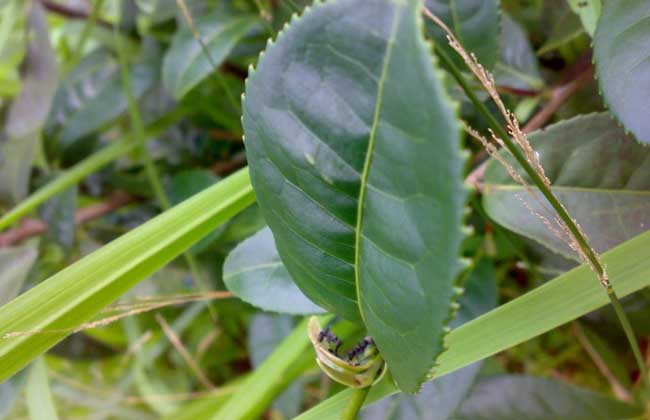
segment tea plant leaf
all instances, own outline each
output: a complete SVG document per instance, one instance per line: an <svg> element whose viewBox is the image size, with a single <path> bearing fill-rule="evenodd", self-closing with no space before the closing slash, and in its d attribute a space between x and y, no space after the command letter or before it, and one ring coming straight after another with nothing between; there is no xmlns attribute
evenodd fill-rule
<svg viewBox="0 0 650 420"><path fill-rule="evenodd" d="M583 27L592 38L596 29L597 22L600 16L602 7L601 0L567 0L573 12L579 15Z"/></svg>
<svg viewBox="0 0 650 420"><path fill-rule="evenodd" d="M136 284L169 262L225 221L255 201L247 171L243 169L108 244L36 286L0 308L0 381L10 376L66 336Z"/></svg>
<svg viewBox="0 0 650 420"><path fill-rule="evenodd" d="M599 419L603 420L616 419L632 419L642 414L639 408L591 391L550 379L523 375L504 375L485 378L479 381L470 394L450 420L518 420L523 418L533 420L548 420L567 419L578 420Z"/></svg>
<svg viewBox="0 0 650 420"><path fill-rule="evenodd" d="M463 184L458 122L421 33L421 2L413 1L374 0L370 1L347 0L317 5L291 24L266 51L247 84L243 119L252 181L262 210L273 233L281 258L295 282L317 305L353 321L362 318L401 389L415 393L442 348L443 330L449 319L455 279L462 268L459 259L463 208L466 194Z"/></svg>
<svg viewBox="0 0 650 420"><path fill-rule="evenodd" d="M539 89L543 87L544 83L540 73L537 58L527 37L527 34L520 25L504 12L501 17L502 25L500 39L500 59L496 64L494 68L494 75L498 84L510 87L524 89Z"/></svg>
<svg viewBox="0 0 650 420"><path fill-rule="evenodd" d="M100 91L86 101L82 107L78 108L74 114L68 117L64 128L61 134L60 141L64 148L69 147L79 139L90 134L124 114L128 107L128 98L122 87L119 70L102 86ZM151 58L133 66L130 72L130 78L134 96L139 99L150 89L159 78L158 71L160 64L160 59Z"/></svg>
<svg viewBox="0 0 650 420"><path fill-rule="evenodd" d="M453 330L446 338L450 349L441 355L434 377L438 378L544 333L610 303L609 299L589 267L582 265L507 303ZM603 261L607 266L611 281L619 297L627 296L650 285L650 232L645 232L602 255ZM302 420L335 420L350 398L352 391L346 390L328 399L296 418ZM366 401L366 405L399 392L393 383L385 379L371 390Z"/></svg>
<svg viewBox="0 0 650 420"><path fill-rule="evenodd" d="M316 305L304 295L300 289L296 286L282 262L275 246L273 236L269 228L264 228L238 245L229 255L224 263L223 278L227 289L241 299L264 310L290 314L305 314L322 313L325 311Z"/></svg>
<svg viewBox="0 0 650 420"><path fill-rule="evenodd" d="M369 407L362 412L362 420L402 419L415 420L445 420L450 416L467 396L479 373L482 363L478 362L425 384L418 395L399 394ZM458 315L451 324L456 327L494 308L497 304L497 292L495 271L491 263L483 259L472 271L466 285L466 291L459 301L461 306Z"/></svg>
<svg viewBox="0 0 650 420"><path fill-rule="evenodd" d="M206 56L199 43L195 38L190 28L186 27L176 32L171 45L164 58L163 65L163 85L175 98L180 99L195 86L214 71L213 65L218 66L225 60L237 42L259 24L259 19L254 16L233 16L220 12L195 20L196 29L201 36L210 54L210 58Z"/></svg>
<svg viewBox="0 0 650 420"><path fill-rule="evenodd" d="M539 154L541 162L553 185L552 189L586 233L596 251L603 252L649 229L650 225L650 179L646 176L650 168L650 150L634 141L606 114L591 114L560 122L529 136L530 142ZM511 230L531 238L564 255L579 261L577 254L547 228L541 220L524 205L523 200L536 212L549 217L549 213L536 201L530 198L524 187L515 183L502 166L493 160L489 163L486 173L484 204L487 212L495 221Z"/></svg>
<svg viewBox="0 0 650 420"><path fill-rule="evenodd" d="M650 89L650 51L646 47L650 42L650 26L648 22L650 14L650 2L642 0L624 0L619 2L604 2L602 13L597 26L593 41L597 78L605 101L613 115L622 122L626 129L632 132L638 140L646 144L650 143L650 120L647 116L650 109L646 94Z"/></svg>
<svg viewBox="0 0 650 420"><path fill-rule="evenodd" d="M476 54L477 58L486 68L491 69L495 64L499 56L499 43L500 19L499 0L426 0L425 4L428 9L446 23L467 50ZM426 25L427 33L436 41L436 46L447 50L449 55L464 69L463 61L448 44L445 32L432 22L428 21Z"/></svg>
<svg viewBox="0 0 650 420"><path fill-rule="evenodd" d="M27 380L26 387L26 402L31 420L58 420L58 416L55 408L50 389L46 363L43 357L39 357L34 363L30 370Z"/></svg>

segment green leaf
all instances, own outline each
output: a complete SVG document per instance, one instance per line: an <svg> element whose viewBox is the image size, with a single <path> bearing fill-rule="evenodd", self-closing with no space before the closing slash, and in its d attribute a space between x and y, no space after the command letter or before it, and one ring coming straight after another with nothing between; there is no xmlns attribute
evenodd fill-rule
<svg viewBox="0 0 650 420"><path fill-rule="evenodd" d="M534 132L528 138L537 152L556 195L583 229L596 251L603 252L647 230L650 226L650 179L647 175L650 170L650 149L644 147L625 134L607 114L590 114L557 123L544 130ZM559 239L523 204L522 199L536 212L551 219L553 214L549 212L526 192L525 188L515 183L500 164L493 159L486 168L484 204L490 217L507 228L537 241L557 252L577 260L578 256L567 244ZM546 207L551 206L542 201Z"/></svg>
<svg viewBox="0 0 650 420"><path fill-rule="evenodd" d="M266 360L242 383L239 389L218 412L212 414L212 420L229 419L256 419L264 412L266 407L298 376L310 365L315 365L313 355L310 348L310 341L307 332L308 319L304 318ZM325 322L331 321L331 316L327 315L321 318ZM308 359L302 357L309 355Z"/></svg>
<svg viewBox="0 0 650 420"><path fill-rule="evenodd" d="M224 263L223 278L227 289L241 299L263 310L291 314L302 314L323 313L324 311L305 296L295 284L279 257L270 229L264 228L237 246L229 255Z"/></svg>
<svg viewBox="0 0 650 420"><path fill-rule="evenodd" d="M502 26L500 40L500 59L496 64L494 70L494 74L497 84L514 88L527 89L539 89L543 87L544 83L540 73L537 58L523 28L507 14L503 12L502 17Z"/></svg>
<svg viewBox="0 0 650 420"><path fill-rule="evenodd" d="M351 320L363 319L401 389L415 393L442 348L443 327L447 325L456 277L462 268L459 259L463 207L466 195L461 176L463 163L459 143L459 130L452 103L446 94L421 33L421 3L415 0L399 2L345 0L317 5L291 24L266 51L247 84L244 119L247 153L258 201L273 234L282 260L296 283L315 304Z"/></svg>
<svg viewBox="0 0 650 420"><path fill-rule="evenodd" d="M31 420L58 420L58 418L52 397L49 385L49 379L47 371L47 367L44 358L40 357L35 362L31 368L28 377L26 385L26 402Z"/></svg>
<svg viewBox="0 0 650 420"><path fill-rule="evenodd" d="M565 10L564 13L557 21L554 25L548 38L544 44L538 49L537 54L542 55L554 50L559 49L585 33L585 29L583 27L579 18L569 10Z"/></svg>
<svg viewBox="0 0 650 420"><path fill-rule="evenodd" d="M70 147L77 140L94 132L126 112L128 107L128 97L122 88L122 84L119 72L115 72L111 79L103 85L100 91L86 101L83 107L78 108L68 119L60 138L60 142L64 148ZM158 79L159 75L160 60L150 56L149 59L134 65L130 72L130 78L134 96L139 99L153 86Z"/></svg>
<svg viewBox="0 0 650 420"><path fill-rule="evenodd" d="M583 26L589 35L593 37L599 17L601 13L601 0L567 0L573 12L579 16Z"/></svg>
<svg viewBox="0 0 650 420"><path fill-rule="evenodd" d="M76 226L75 215L77 208L78 195L76 186L63 191L48 200L40 206L39 211L42 220L47 223L47 238L62 246L65 251L70 251L74 243Z"/></svg>
<svg viewBox="0 0 650 420"><path fill-rule="evenodd" d="M650 26L648 22L650 11L650 2L641 0L604 1L602 15L599 20L593 40L597 79L606 103L610 110L637 139L645 144L650 143L650 118L648 118L648 102L647 93L650 89L650 51L646 47L650 42Z"/></svg>
<svg viewBox="0 0 650 420"><path fill-rule="evenodd" d="M76 184L81 180L104 166L135 149L139 145L134 140L134 136L130 134L119 140L117 140L80 162L51 181L22 201L0 218L0 230L9 226L28 214L50 198ZM181 108L165 115L147 127L145 131L145 137L147 141L159 135L165 131L174 123L184 115L185 111Z"/></svg>
<svg viewBox="0 0 650 420"><path fill-rule="evenodd" d="M434 419L443 420L448 418L458 407L469 392L479 373L482 363L478 362L425 384L418 395L399 394L384 400L365 409L362 414L362 420L400 420L425 420ZM492 264L486 260L482 260L472 271L466 286L466 290L459 302L461 306L458 316L453 321L454 326L458 326L494 308L497 304L497 292L495 272Z"/></svg>
<svg viewBox="0 0 650 420"><path fill-rule="evenodd" d="M22 92L11 104L7 112L4 130L0 135L0 202L16 203L26 196L33 162L40 139L40 132L46 120L58 81L58 74L55 54L50 43L46 13L40 4L33 4L29 16L30 26L34 33L29 48L24 70Z"/></svg>
<svg viewBox="0 0 650 420"><path fill-rule="evenodd" d="M499 56L499 36L500 24L499 17L500 13L499 6L499 0L426 0L425 4L428 9L447 24L467 51L475 53L480 63L490 70L494 66ZM461 57L449 46L444 31L432 22L426 21L427 33L435 40L436 44L446 50L461 68L466 68Z"/></svg>
<svg viewBox="0 0 650 420"><path fill-rule="evenodd" d="M438 378L537 336L584 315L610 303L609 299L590 268L582 265L550 281L528 293L477 318L453 330L446 338L450 349L441 355L434 377ZM650 232L646 232L601 255L612 283L620 299L650 285ZM299 420L335 420L353 394L349 389L330 398L299 416ZM369 404L398 392L396 386L385 380L371 390L365 403Z"/></svg>
<svg viewBox="0 0 650 420"><path fill-rule="evenodd" d="M522 419L533 420L555 420L559 419L582 420L600 419L604 420L619 419L630 419L640 415L642 411L638 408L594 392L554 380L522 375L505 375L486 378L478 382L466 401L463 402L456 414L451 417L452 420L518 420Z"/></svg>
<svg viewBox="0 0 650 420"><path fill-rule="evenodd" d="M38 255L36 246L30 244L17 247L8 247L0 248L0 305L5 304L18 295Z"/></svg>
<svg viewBox="0 0 650 420"><path fill-rule="evenodd" d="M48 279L0 308L0 380L7 378L65 337L81 324L87 321L133 286L162 267L221 224L253 202L254 196L249 181L248 172L245 168L108 244Z"/></svg>
<svg viewBox="0 0 650 420"><path fill-rule="evenodd" d="M170 48L165 55L163 65L163 83L166 89L175 97L179 99L205 78L214 72L214 67L218 67L228 56L235 45L247 34L259 24L259 18L252 16L232 16L220 10L219 12L200 18L195 21L196 28L206 46L210 56L207 57L200 44L194 37L191 29L185 26L175 34Z"/></svg>

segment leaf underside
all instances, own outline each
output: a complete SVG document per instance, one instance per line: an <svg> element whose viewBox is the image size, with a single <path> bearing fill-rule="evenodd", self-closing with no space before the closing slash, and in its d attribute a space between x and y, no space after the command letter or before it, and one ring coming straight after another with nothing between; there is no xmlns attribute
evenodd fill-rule
<svg viewBox="0 0 650 420"><path fill-rule="evenodd" d="M450 317L450 305L454 297L454 282L461 268L458 257L462 238L462 215L466 194L461 177L463 161L454 107L445 93L422 35L419 0L341 0L315 6L288 27L260 59L256 72L248 79L243 119L251 177L261 209L273 233L280 256L294 281L315 304L353 321L363 320L388 364L400 389L416 392L441 350L443 330Z"/></svg>
<svg viewBox="0 0 650 420"><path fill-rule="evenodd" d="M646 175L650 169L650 149L639 144L629 137L606 113L576 117L553 125L544 130L536 131L528 137L537 152L555 193L585 232L596 251L601 253L647 230L650 225L650 180ZM537 213L551 219L553 214L548 211L550 205L544 202L545 206L531 197L522 186L515 183L500 164L492 159L486 171L485 206L491 218L509 229L538 241L552 250L579 261L579 256L545 226L543 222L526 207L524 201Z"/></svg>

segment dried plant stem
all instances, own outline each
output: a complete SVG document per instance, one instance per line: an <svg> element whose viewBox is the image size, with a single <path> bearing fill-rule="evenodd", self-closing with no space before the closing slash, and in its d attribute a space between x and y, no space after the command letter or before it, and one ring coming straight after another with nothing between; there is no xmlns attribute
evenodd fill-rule
<svg viewBox="0 0 650 420"><path fill-rule="evenodd" d="M479 100L465 79L461 72L444 50L440 48L436 49L437 54L445 68L449 71L478 111L484 117L492 131L493 137L507 149L524 170L530 179L550 204L559 217L560 227L568 235L570 240L569 245L580 255L596 274L601 284L606 291L618 319L625 333L644 381L645 386L650 388L646 372L645 364L640 348L629 321L609 280L605 269L598 255L589 244L579 225L572 219L563 205L557 198L550 188L550 182L546 177L536 154L519 128L518 122L505 107L496 90L492 76L478 63L473 55L469 55L463 48L446 25L428 10L423 8L424 14L447 32L450 45L461 55L468 67L485 88L500 110L507 122L508 130L504 128L483 102Z"/></svg>

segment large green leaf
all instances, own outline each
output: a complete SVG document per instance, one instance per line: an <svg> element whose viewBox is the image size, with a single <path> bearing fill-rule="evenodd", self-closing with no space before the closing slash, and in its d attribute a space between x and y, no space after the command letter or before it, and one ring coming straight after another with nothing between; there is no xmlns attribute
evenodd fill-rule
<svg viewBox="0 0 650 420"><path fill-rule="evenodd" d="M499 15L499 0L426 0L425 3L427 8L446 23L466 49L475 54L480 62L487 68L492 69L499 56L499 32L500 28ZM462 60L449 45L444 31L432 22L427 21L427 31L435 40L437 45L448 51L455 61L464 68Z"/></svg>
<svg viewBox="0 0 650 420"><path fill-rule="evenodd" d="M441 355L433 377L441 377L546 332L608 304L609 298L588 266L582 265L546 283L542 286L455 329L446 338L450 349ZM625 297L650 285L650 232L646 232L603 254L602 259L607 268L612 283L619 297ZM351 397L352 391L347 390L339 393L299 416L299 420L335 420ZM385 380L373 387L366 400L368 404L398 392L395 385Z"/></svg>
<svg viewBox="0 0 650 420"><path fill-rule="evenodd" d="M522 375L506 375L485 378L477 383L468 398L451 418L453 420L551 420L631 419L642 414L639 408L599 394L554 380Z"/></svg>
<svg viewBox="0 0 650 420"><path fill-rule="evenodd" d="M176 98L181 98L190 90L215 70L213 66L219 66L226 58L238 41L259 24L259 19L254 16L232 16L223 11L219 12L197 19L195 23L196 29L205 43L210 56L206 56L199 43L194 37L191 29L185 26L175 34L170 48L165 56L163 64L163 83L167 90Z"/></svg>
<svg viewBox="0 0 650 420"><path fill-rule="evenodd" d="M462 164L458 124L421 32L421 3L416 0L345 0L317 5L292 23L266 51L247 84L243 118L251 176L261 208L274 235L281 258L295 282L317 305L354 321L362 318L401 388L410 392L416 391L442 348L443 327L448 323L455 279L462 268L459 259L462 217L466 193L462 183Z"/></svg>
<svg viewBox="0 0 650 420"><path fill-rule="evenodd" d="M482 362L478 362L425 384L418 395L398 394L369 407L362 413L362 420L446 420L456 409L467 395L475 381L481 369ZM472 271L466 285L466 290L459 302L461 306L458 315L451 324L456 327L494 308L497 304L498 292L497 292L495 271L491 263L483 259Z"/></svg>
<svg viewBox="0 0 650 420"><path fill-rule="evenodd" d="M254 196L249 182L248 171L244 169L187 200L96 251L48 279L0 308L0 381L10 376L72 332L74 328L87 321L133 286L166 264L221 224L253 202Z"/></svg>
<svg viewBox="0 0 650 420"><path fill-rule="evenodd" d="M602 15L599 19L593 41L597 78L605 100L611 111L641 142L650 143L650 119L648 115L650 109L647 94L650 89L650 51L647 47L650 43L650 2L643 0L623 0L619 1L604 1Z"/></svg>
<svg viewBox="0 0 650 420"><path fill-rule="evenodd" d="M539 154L541 162L553 185L552 189L586 233L596 251L603 252L647 230L650 224L650 150L637 143L629 136L606 114L591 114L560 122L529 136L530 142ZM492 218L509 229L534 239L555 251L579 260L577 254L551 232L538 217L525 206L522 199L534 210L550 219L552 215L541 204L530 197L524 188L513 181L502 166L492 159L486 171L484 203L487 211ZM551 207L543 201L546 207Z"/></svg>
<svg viewBox="0 0 650 420"><path fill-rule="evenodd" d="M270 229L264 228L237 246L228 256L223 266L223 278L227 289L241 299L264 310L290 314L305 314L320 313L325 312L305 296L295 284L280 259Z"/></svg>

